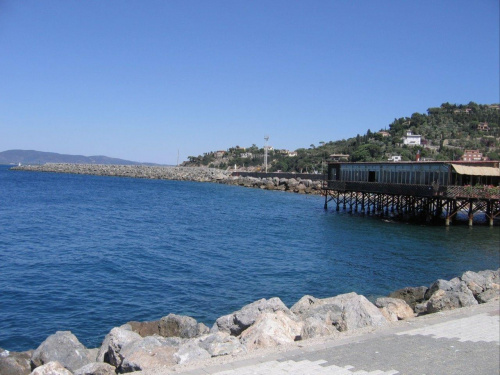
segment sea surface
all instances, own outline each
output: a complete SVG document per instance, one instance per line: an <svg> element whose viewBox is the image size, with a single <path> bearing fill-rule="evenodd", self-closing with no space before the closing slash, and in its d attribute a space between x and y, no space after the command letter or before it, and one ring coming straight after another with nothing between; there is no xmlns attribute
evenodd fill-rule
<svg viewBox="0 0 500 375"><path fill-rule="evenodd" d="M112 328L130 321L156 320L171 313L189 315L211 327L216 318L261 298L280 297L289 307L306 294L318 297L327 297L354 291L373 299L405 286L427 285L439 278L449 279L469 270L495 269L499 267L499 227L473 226L436 227L397 223L335 211L332 203L325 212L322 197L204 183L11 171L5 166L0 166L0 347L13 351L34 349L48 336L59 330L71 330L86 347L97 347Z"/></svg>

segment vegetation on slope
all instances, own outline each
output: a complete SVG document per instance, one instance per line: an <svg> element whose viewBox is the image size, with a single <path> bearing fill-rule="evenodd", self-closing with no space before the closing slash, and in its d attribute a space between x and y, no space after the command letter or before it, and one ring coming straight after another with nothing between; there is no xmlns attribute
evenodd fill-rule
<svg viewBox="0 0 500 375"><path fill-rule="evenodd" d="M392 156L400 155L403 161L415 160L418 151L423 160L459 160L466 149L477 149L490 159L500 160L500 142L499 105L482 105L471 102L465 106L445 103L438 107L428 109L426 114L415 113L408 117L396 119L385 129L375 132L367 130L366 134L343 140L324 142L296 150L297 156L291 156L283 150L268 150L268 171L299 172L321 172L325 166L324 161L332 154L349 154L349 160L354 162L385 161ZM210 166L224 169L237 167L239 169L262 170L264 161L264 149L253 145L248 148L233 147L228 149L224 156L212 151L199 156L189 156L186 166ZM418 146L403 145L403 139L409 131L422 137L422 145Z"/></svg>

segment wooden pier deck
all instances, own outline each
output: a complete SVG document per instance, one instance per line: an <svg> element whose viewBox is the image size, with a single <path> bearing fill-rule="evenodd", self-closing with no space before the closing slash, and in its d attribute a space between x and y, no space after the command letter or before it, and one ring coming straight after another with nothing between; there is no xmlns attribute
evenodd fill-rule
<svg viewBox="0 0 500 375"><path fill-rule="evenodd" d="M436 179L429 178L427 184L401 183L401 175L406 176L404 169L405 164L396 167L402 170L389 176L389 182L365 181L348 181L342 180L342 176L353 176L350 170L362 170L361 164L366 164L366 168L373 168L374 163L330 163L329 178L324 182L323 189L325 200L324 208L327 209L330 202L335 203L335 208L338 212L340 209L367 214L372 214L407 221L415 221L431 223L442 223L449 225L461 218L465 218L469 225L484 223L493 226L500 216L500 188L495 176L485 176L497 185L459 186L439 183L452 181L451 172L447 174L442 164L437 166L441 169ZM395 163L378 163L376 172L365 174L376 180L378 176L385 176L384 165L387 164L393 171ZM429 167L422 164L422 176ZM412 165L413 170L419 166ZM345 170L341 171L343 164ZM436 170L436 165L431 166ZM477 180L482 176L476 176ZM497 172L493 169L493 174Z"/></svg>

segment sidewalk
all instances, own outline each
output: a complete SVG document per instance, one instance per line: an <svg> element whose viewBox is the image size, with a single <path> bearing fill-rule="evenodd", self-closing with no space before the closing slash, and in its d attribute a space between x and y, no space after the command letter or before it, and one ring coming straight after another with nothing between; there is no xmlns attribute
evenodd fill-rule
<svg viewBox="0 0 500 375"><path fill-rule="evenodd" d="M415 374L439 375L464 374L499 375L500 359L500 303L496 302L429 315L406 321L401 321L389 326L368 332L354 332L339 337L310 342L298 342L292 347L285 350L278 348L272 351L255 352L241 358L220 358L221 363L209 361L194 367L167 372L155 372L162 375L172 374L197 375L215 374L220 375L283 375L287 374L302 375L316 375L331 374L339 375L368 374L372 375Z"/></svg>

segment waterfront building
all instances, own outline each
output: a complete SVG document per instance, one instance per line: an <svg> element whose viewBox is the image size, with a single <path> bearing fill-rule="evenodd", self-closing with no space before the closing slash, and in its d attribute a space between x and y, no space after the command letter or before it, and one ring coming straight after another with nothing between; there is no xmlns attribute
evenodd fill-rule
<svg viewBox="0 0 500 375"><path fill-rule="evenodd" d="M337 203L337 211L342 204L357 212L359 207L364 212L368 207L368 212L380 212L387 215L389 211L412 216L423 216L428 220L439 219L444 212L447 225L460 212L465 210L469 217L469 225L471 225L475 213L483 212L491 226L495 218L500 216L500 170L498 161L466 162L462 161L446 162L380 162L354 163L333 161L328 164L328 176L324 186L325 206L332 200Z"/></svg>

